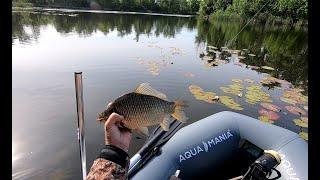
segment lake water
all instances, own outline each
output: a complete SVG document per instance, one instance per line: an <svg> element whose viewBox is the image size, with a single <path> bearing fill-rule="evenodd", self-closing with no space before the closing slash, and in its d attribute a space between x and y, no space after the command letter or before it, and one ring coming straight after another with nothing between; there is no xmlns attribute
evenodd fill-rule
<svg viewBox="0 0 320 180"><path fill-rule="evenodd" d="M261 102L253 90L252 99L258 101L251 104L247 102L250 97L246 88L256 84L261 89L257 92L268 94L272 104L279 106L282 111L275 113L280 117L268 122L296 132L308 132L308 127L298 127L292 120L307 116L307 97L301 95L303 102L294 103L291 98L296 99L298 88L303 89L302 94L306 95L308 91L308 35L307 30L273 26L268 24L248 25L227 48L242 51L227 55L217 52L216 57L219 63L215 66L211 60L203 60L203 53L212 52L207 56L211 57L214 47L208 49L208 45L221 49L240 31L245 23L237 21L218 20L211 23L200 22L195 18L169 17L144 15L104 14L81 13L74 15L59 13L31 13L13 12L12 16L13 98L13 150L12 179L81 179L79 151L77 136L77 123L74 82L74 71L83 71L86 145L88 171L103 145L103 125L96 122L97 114L105 108L106 104L124 93L131 91L141 82L149 82L151 86L166 94L169 100L182 99L188 101L189 107L186 112L189 119L188 124L215 113L226 110L238 112L256 118L261 117ZM201 100L204 96L195 93L196 97L188 90L191 85L207 92L213 92L218 96L228 96L241 106L242 110L235 110L226 102L207 100L208 102ZM260 81L271 75L279 79L285 80L281 87L261 86ZM145 139L137 139L135 135L131 144L130 155L134 154L144 143ZM224 92L222 88L232 84L237 85L243 96ZM285 102L279 98L293 88L297 90ZM300 107L301 115L289 112L284 106ZM255 68L268 65L267 69ZM267 70L269 66L275 70Z"/></svg>

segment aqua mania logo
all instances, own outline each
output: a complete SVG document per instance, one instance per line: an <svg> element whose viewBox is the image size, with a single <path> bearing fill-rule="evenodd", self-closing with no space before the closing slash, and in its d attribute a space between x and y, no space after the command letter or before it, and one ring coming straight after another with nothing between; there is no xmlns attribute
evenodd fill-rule
<svg viewBox="0 0 320 180"><path fill-rule="evenodd" d="M220 135L213 138L206 142L202 141L202 145L204 146L199 145L187 151L179 156L180 162L181 164L181 162L191 158L197 155L202 152L208 152L209 148L211 148L219 143L221 143L226 140L233 136L229 129L228 130Z"/></svg>

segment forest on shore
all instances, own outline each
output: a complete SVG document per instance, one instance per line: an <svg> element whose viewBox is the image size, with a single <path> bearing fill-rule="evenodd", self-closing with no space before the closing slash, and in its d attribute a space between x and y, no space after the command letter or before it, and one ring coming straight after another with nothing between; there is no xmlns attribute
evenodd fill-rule
<svg viewBox="0 0 320 180"><path fill-rule="evenodd" d="M308 13L308 0L13 0L12 3L13 7L42 7L65 8L92 9L124 11L148 12L159 13L184 14L199 15L202 19L209 20L219 16L227 17L250 18L255 16L256 19L269 19L281 21L285 20L291 23L289 24L294 24L300 21L307 21Z"/></svg>

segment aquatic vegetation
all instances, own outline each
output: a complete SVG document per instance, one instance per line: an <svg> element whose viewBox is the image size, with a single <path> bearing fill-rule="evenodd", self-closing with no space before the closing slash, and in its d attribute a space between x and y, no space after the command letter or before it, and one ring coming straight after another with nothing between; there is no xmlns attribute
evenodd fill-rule
<svg viewBox="0 0 320 180"><path fill-rule="evenodd" d="M243 56L237 56L237 58L241 60L241 59L245 59L247 57Z"/></svg>
<svg viewBox="0 0 320 180"><path fill-rule="evenodd" d="M238 83L234 83L234 84L229 85L229 87L220 87L221 90L226 93L230 93L235 95L239 95L242 91L243 89L243 85L242 85ZM235 81L238 82L240 81ZM234 80L233 82L235 82Z"/></svg>
<svg viewBox="0 0 320 180"><path fill-rule="evenodd" d="M171 51L172 56L173 55L178 54L179 55L180 54L184 54L184 53L180 48L174 47L170 47Z"/></svg>
<svg viewBox="0 0 320 180"><path fill-rule="evenodd" d="M251 65L249 65L247 66L253 70L255 70L262 69L260 67Z"/></svg>
<svg viewBox="0 0 320 180"><path fill-rule="evenodd" d="M148 62L148 67L149 65L148 69L150 73L151 71L151 74L155 76L159 75L159 71L160 71L157 63L153 62Z"/></svg>
<svg viewBox="0 0 320 180"><path fill-rule="evenodd" d="M217 99L216 97L216 93L212 92L208 92L202 91L204 90L200 87L195 85L190 85L189 88L189 90L194 96L197 100L204 101L208 103L215 103Z"/></svg>
<svg viewBox="0 0 320 180"><path fill-rule="evenodd" d="M293 114L298 115L306 115L306 112L300 108L299 107L291 106L285 106L286 109Z"/></svg>
<svg viewBox="0 0 320 180"><path fill-rule="evenodd" d="M219 101L223 104L232 109L237 110L243 110L243 109L240 104L236 103L231 97L227 96L220 96L220 97Z"/></svg>
<svg viewBox="0 0 320 180"><path fill-rule="evenodd" d="M274 68L267 66L262 66L260 67L266 70L276 70Z"/></svg>
<svg viewBox="0 0 320 180"><path fill-rule="evenodd" d="M308 123L308 117L301 117L300 119L305 122Z"/></svg>
<svg viewBox="0 0 320 180"><path fill-rule="evenodd" d="M304 90L298 89L290 89L286 91L285 91L280 99L281 100L290 104L294 104L292 105L299 104L304 104L308 102L308 96L306 96L301 93Z"/></svg>
<svg viewBox="0 0 320 180"><path fill-rule="evenodd" d="M232 79L231 81L235 83L241 83L244 82L240 79Z"/></svg>
<svg viewBox="0 0 320 180"><path fill-rule="evenodd" d="M276 86L280 85L280 82L277 80L280 80L271 76L269 76L260 81L261 84L266 85L275 85Z"/></svg>
<svg viewBox="0 0 320 180"><path fill-rule="evenodd" d="M248 54L249 56L253 57L257 56L254 54Z"/></svg>
<svg viewBox="0 0 320 180"><path fill-rule="evenodd" d="M248 79L244 79L245 82L250 83L254 83L254 81L250 79L246 78Z"/></svg>
<svg viewBox="0 0 320 180"><path fill-rule="evenodd" d="M194 74L192 73L185 73L184 76L189 77L194 77Z"/></svg>
<svg viewBox="0 0 320 180"><path fill-rule="evenodd" d="M275 122L271 120L270 120L268 116L262 115L263 116L259 116L258 119L264 122L273 124Z"/></svg>
<svg viewBox="0 0 320 180"><path fill-rule="evenodd" d="M213 57L205 55L205 56L202 57L202 60L207 60L208 61L213 60Z"/></svg>
<svg viewBox="0 0 320 180"><path fill-rule="evenodd" d="M265 109L264 110L263 108L259 110L259 114L267 117L271 120L278 120L280 116L275 112L273 111L269 111Z"/></svg>
<svg viewBox="0 0 320 180"><path fill-rule="evenodd" d="M256 104L256 103L261 101L266 102L272 102L271 98L270 100L270 95L266 93L261 90L261 86L257 85L252 85L248 87L247 86L247 91L245 95L246 99L246 102L250 104Z"/></svg>
<svg viewBox="0 0 320 180"><path fill-rule="evenodd" d="M303 121L300 119L295 119L292 121L296 124L295 125L305 128L308 128L308 123Z"/></svg>
<svg viewBox="0 0 320 180"><path fill-rule="evenodd" d="M301 138L306 139L304 140L308 141L308 133L306 132L301 131L299 134Z"/></svg>
<svg viewBox="0 0 320 180"><path fill-rule="evenodd" d="M237 55L242 51L238 50L233 50L229 49L228 52L231 54L235 54Z"/></svg>
<svg viewBox="0 0 320 180"><path fill-rule="evenodd" d="M281 108L279 106L269 103L264 102L260 104L263 108L273 111L278 112L282 111L281 110Z"/></svg>
<svg viewBox="0 0 320 180"><path fill-rule="evenodd" d="M297 102L292 99L286 98L284 97L280 97L280 100L289 104L295 105L296 103Z"/></svg>
<svg viewBox="0 0 320 180"><path fill-rule="evenodd" d="M206 46L210 49L212 49L217 50L218 48L214 46Z"/></svg>

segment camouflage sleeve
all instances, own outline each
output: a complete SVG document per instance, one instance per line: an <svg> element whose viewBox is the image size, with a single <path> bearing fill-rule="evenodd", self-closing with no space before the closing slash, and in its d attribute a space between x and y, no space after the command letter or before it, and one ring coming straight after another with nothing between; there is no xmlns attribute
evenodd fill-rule
<svg viewBox="0 0 320 180"><path fill-rule="evenodd" d="M97 159L94 161L92 166L86 179L89 180L118 180L118 179L122 180L127 179L127 172L129 164L129 157L127 153L121 149L115 146L111 145L105 145Z"/></svg>
<svg viewBox="0 0 320 180"><path fill-rule="evenodd" d="M108 160L100 158L99 158L95 160L86 179L89 180L113 180L117 179L122 180L126 179L126 174L127 168L124 168L120 166L120 165Z"/></svg>

